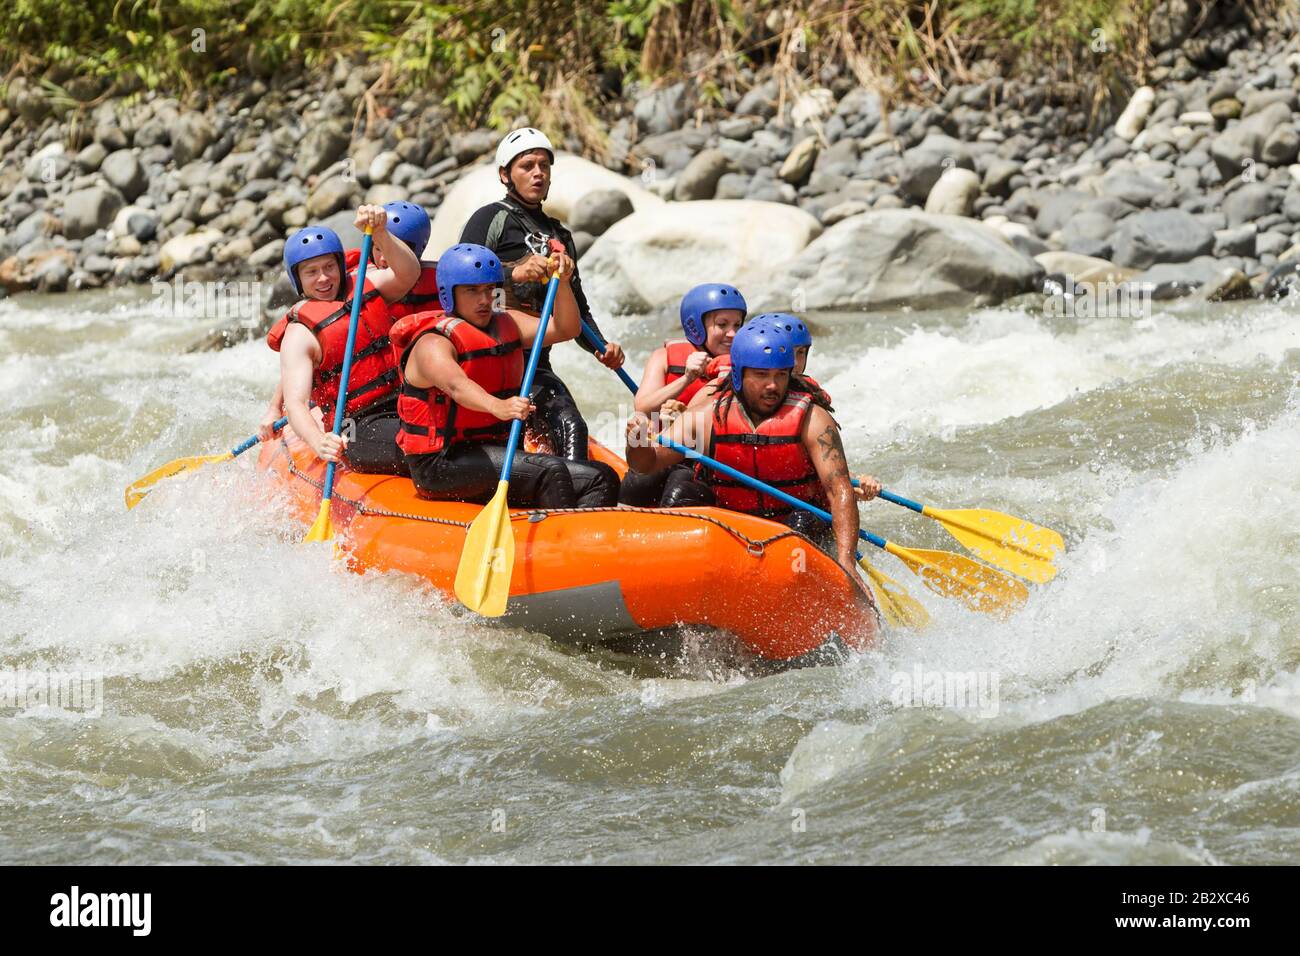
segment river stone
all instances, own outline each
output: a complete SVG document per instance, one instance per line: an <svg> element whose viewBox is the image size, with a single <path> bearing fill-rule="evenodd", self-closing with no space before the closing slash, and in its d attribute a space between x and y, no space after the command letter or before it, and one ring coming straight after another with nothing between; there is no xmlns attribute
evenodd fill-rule
<svg viewBox="0 0 1300 956"><path fill-rule="evenodd" d="M352 179L346 179L340 176L334 176L319 184L308 197L306 205L308 215L313 219L323 219L350 204L358 191L358 183Z"/></svg>
<svg viewBox="0 0 1300 956"><path fill-rule="evenodd" d="M1135 276L1133 282L1152 286L1152 298L1156 300L1167 300L1189 295L1208 283L1218 283L1235 271L1235 267L1208 256L1202 256L1186 262L1156 264Z"/></svg>
<svg viewBox="0 0 1300 956"><path fill-rule="evenodd" d="M1077 282L1101 283L1105 282L1120 283L1125 282L1137 275L1139 271L1119 266L1103 258L1088 256L1065 251L1047 251L1033 257L1042 266L1046 273L1067 275Z"/></svg>
<svg viewBox="0 0 1300 956"><path fill-rule="evenodd" d="M760 306L778 307L789 302L794 289L806 309L885 310L904 307L929 308L990 304L1037 288L1043 273L1039 265L985 225L966 218L899 209L874 211L851 217L830 228L791 261L780 267L770 278L758 299Z"/></svg>
<svg viewBox="0 0 1300 956"><path fill-rule="evenodd" d="M711 200L644 207L618 222L596 241L583 259L583 284L588 297L610 311L644 313L677 301L692 286L722 277L741 287L750 287L768 276L777 266L794 258L822 229L814 217L793 206L744 200L732 201Z"/></svg>
<svg viewBox="0 0 1300 956"><path fill-rule="evenodd" d="M778 172L778 178L796 187L806 181L818 156L819 144L815 136L810 136L803 140L794 147L784 160Z"/></svg>
<svg viewBox="0 0 1300 956"><path fill-rule="evenodd" d="M1114 258L1118 264L1136 268L1146 268L1158 263L1182 263L1210 252L1214 245L1213 231L1190 214L1180 209L1165 209L1135 213L1119 223L1113 240L1115 253Z"/></svg>
<svg viewBox="0 0 1300 956"><path fill-rule="evenodd" d="M164 243L159 250L159 266L162 273L170 273L175 269L207 260L215 249L225 238L221 231L214 229L202 229L195 232L173 237Z"/></svg>
<svg viewBox="0 0 1300 956"><path fill-rule="evenodd" d="M1256 241L1257 231L1254 223L1248 223L1233 229L1215 230L1215 243L1213 251L1214 256L1236 255L1254 257L1256 253Z"/></svg>
<svg viewBox="0 0 1300 956"><path fill-rule="evenodd" d="M610 189L600 189L587 193L574 204L568 225L572 230L585 232L595 237L603 234L615 223L632 214L634 209L631 199L622 191Z"/></svg>
<svg viewBox="0 0 1300 956"><path fill-rule="evenodd" d="M1290 111L1285 104L1275 103L1219 134L1211 143L1210 153L1223 178L1228 180L1242 173L1249 160L1258 161L1262 159L1264 145L1269 136L1279 127L1292 121Z"/></svg>
<svg viewBox="0 0 1300 956"><path fill-rule="evenodd" d="M119 150L106 156L102 163L99 171L108 183L119 191L128 202L133 201L147 188L148 181L140 162L131 150Z"/></svg>
<svg viewBox="0 0 1300 956"><path fill-rule="evenodd" d="M368 175L372 184L387 183L398 166L402 161L401 157L396 151L388 150L377 154L368 166Z"/></svg>
<svg viewBox="0 0 1300 956"><path fill-rule="evenodd" d="M71 192L63 199L63 235L70 239L82 239L101 229L107 228L118 211L125 203L121 194L114 189L96 186Z"/></svg>
<svg viewBox="0 0 1300 956"><path fill-rule="evenodd" d="M1124 111L1116 122L1114 133L1121 139L1131 142L1143 128L1154 104L1155 94L1151 87L1143 86L1135 91Z"/></svg>
<svg viewBox="0 0 1300 956"><path fill-rule="evenodd" d="M1295 161L1300 152L1300 135L1293 124L1286 123L1274 129L1265 139L1261 152L1261 160L1271 166L1285 166Z"/></svg>
<svg viewBox="0 0 1300 956"><path fill-rule="evenodd" d="M929 213L967 217L971 216L974 211L975 202L980 192L980 179L974 171L957 167L952 167L944 170L926 200L924 211Z"/></svg>
<svg viewBox="0 0 1300 956"><path fill-rule="evenodd" d="M328 120L311 125L303 138L297 152L297 160L294 171L297 178L302 179L323 171L346 153L349 142L349 136L335 120Z"/></svg>
<svg viewBox="0 0 1300 956"><path fill-rule="evenodd" d="M693 157L678 177L674 189L674 199L680 202L713 198L720 178L731 169L731 163L725 154L719 149L706 149Z"/></svg>
<svg viewBox="0 0 1300 956"><path fill-rule="evenodd" d="M1223 202L1221 208L1226 217L1228 227L1235 227L1261 218L1278 211L1282 206L1283 194L1263 183L1254 183L1244 185L1229 195Z"/></svg>
<svg viewBox="0 0 1300 956"><path fill-rule="evenodd" d="M190 112L183 115L173 127L171 134L172 150L173 159L177 166L183 166L198 158L217 138L216 131L203 113Z"/></svg>

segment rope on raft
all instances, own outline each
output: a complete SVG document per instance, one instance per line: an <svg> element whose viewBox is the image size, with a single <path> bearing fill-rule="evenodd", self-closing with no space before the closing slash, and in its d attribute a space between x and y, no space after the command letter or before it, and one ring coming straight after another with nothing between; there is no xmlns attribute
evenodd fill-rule
<svg viewBox="0 0 1300 956"><path fill-rule="evenodd" d="M750 554L760 558L768 545L787 537L803 538L800 534L792 529L786 529L764 539L753 539L716 517L692 512L628 506L610 508L536 509L510 513L510 520L536 521L552 515L575 514L592 514L609 512L642 514L695 519L719 527L743 543ZM402 519L457 527L468 529L471 523L431 516L398 512L368 506L364 502L343 496L336 490L333 495L334 500L352 508L360 515ZM323 482L298 469L291 459L287 463L289 474L301 479L323 493Z"/></svg>

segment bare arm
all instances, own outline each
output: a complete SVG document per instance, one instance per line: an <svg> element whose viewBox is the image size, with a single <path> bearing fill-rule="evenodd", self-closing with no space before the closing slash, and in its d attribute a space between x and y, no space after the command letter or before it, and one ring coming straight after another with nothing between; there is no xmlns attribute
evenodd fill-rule
<svg viewBox="0 0 1300 956"><path fill-rule="evenodd" d="M270 440L274 435L273 425L284 413L284 399L282 381L278 379L272 396L269 402L263 419L258 428L258 439L264 442Z"/></svg>
<svg viewBox="0 0 1300 956"><path fill-rule="evenodd" d="M641 473L652 473L669 468L686 459L682 453L659 444L649 432L649 420L643 415L635 413L628 423L626 457L630 468ZM712 430L712 414L707 410L685 413L670 425L663 433L665 437L691 449L699 451L707 448Z"/></svg>
<svg viewBox="0 0 1300 956"><path fill-rule="evenodd" d="M701 351L695 351L687 361L685 374L669 384L664 383L667 373L667 350L661 347L653 354L634 400L635 410L649 413L658 410L664 402L675 399L693 382L702 375L709 358L708 353ZM653 378L651 369L655 370Z"/></svg>
<svg viewBox="0 0 1300 956"><path fill-rule="evenodd" d="M543 345L547 346L574 339L581 330L581 319L569 279L571 272L566 272L561 275L551 318L548 323ZM519 328L522 340L526 348L532 348L541 319L519 310L509 310Z"/></svg>
<svg viewBox="0 0 1300 956"><path fill-rule="evenodd" d="M382 269L369 268L366 275L388 304L393 304L405 296L414 286L421 274L421 267L418 259L408 245L394 237L386 228L386 214L382 207L372 206L362 206L358 211L356 224L358 229L365 229L368 223L372 229L372 241L385 258L389 267Z"/></svg>
<svg viewBox="0 0 1300 956"><path fill-rule="evenodd" d="M837 427L827 412L819 407L814 407L805 421L802 439L827 494L837 546L837 561L851 576L855 575L855 553L859 527L859 518L841 438Z"/></svg>
<svg viewBox="0 0 1300 956"><path fill-rule="evenodd" d="M321 358L320 346L315 336L299 323L290 323L285 332L280 351L281 369L281 385L285 412L294 431L323 460L336 460L347 442L343 439L326 433L311 412L309 405L314 372Z"/></svg>
<svg viewBox="0 0 1300 956"><path fill-rule="evenodd" d="M533 407L526 398L500 399L485 391L481 386L468 376L457 362L454 348L448 340L438 335L423 335L411 351L404 372L407 381L416 388L436 388L447 394L453 402L473 411L486 412L502 420L527 417Z"/></svg>

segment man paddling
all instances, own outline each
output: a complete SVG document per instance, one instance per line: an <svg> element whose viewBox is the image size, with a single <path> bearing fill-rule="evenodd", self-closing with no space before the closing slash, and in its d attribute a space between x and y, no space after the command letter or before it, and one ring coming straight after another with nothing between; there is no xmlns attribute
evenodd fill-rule
<svg viewBox="0 0 1300 956"><path fill-rule="evenodd" d="M356 289L356 272L345 269L345 253L339 236L326 226L311 226L294 233L286 243L283 262L296 291L302 296L270 330L266 343L280 355L281 376L267 414L282 407L296 433L322 461L339 462L344 456L355 470L383 474L403 474L406 466L395 444L397 428L396 388L397 374L387 337L392 323L388 308L408 293L419 277L421 265L409 246L387 231L387 213L382 207L363 205L357 211L356 228L372 228L373 242L389 266L367 269L364 289ZM350 322L353 295L363 295L346 398L346 413L352 424L352 438L325 431L321 423L333 421Z"/></svg>
<svg viewBox="0 0 1300 956"><path fill-rule="evenodd" d="M496 252L504 267L506 306L539 315L550 273L545 250L550 239L562 241L569 259L576 262L577 254L571 233L564 225L544 212L542 206L550 189L554 149L546 136L534 128L521 128L509 133L498 146L496 157L499 178L506 191L504 198L480 208L470 217L461 234L460 243L481 244ZM570 392L550 365L550 346L545 346L535 375L532 398L555 453L571 460L583 461L588 457L588 428ZM582 320L599 333L575 267L568 280ZM623 349L611 340L597 359L613 370L621 367L624 361ZM594 347L579 334L577 344L595 355Z"/></svg>
<svg viewBox="0 0 1300 956"><path fill-rule="evenodd" d="M831 527L814 516L743 486L701 466L694 480L676 486L673 504L677 506L715 505L782 521L831 554L851 576L856 576L857 511L851 481L837 425L826 410L816 405L809 394L790 390L790 374L796 364L791 334L784 329L786 314L755 317L736 334L731 350L731 372L714 402L709 407L689 409L664 432L665 436L832 513ZM638 473L653 473L685 461L684 455L660 445L648 436L648 419L638 412L628 424L627 462ZM866 489L873 498L880 488L873 478Z"/></svg>
<svg viewBox="0 0 1300 956"><path fill-rule="evenodd" d="M396 441L406 456L412 479L420 495L433 499L483 503L491 499L498 486L512 420L526 420L535 408L520 392L525 367L524 350L573 339L580 327L578 310L569 281L571 261L559 254L553 264L561 278L544 341L536 342L540 319L522 310L494 311L493 304L503 279L502 265L492 251L480 245L460 243L448 250L438 262L440 310L412 314L392 326L392 350L402 376L398 409L401 424ZM608 465L516 450L510 472L508 504L512 507L566 508L614 506L617 502L618 475Z"/></svg>

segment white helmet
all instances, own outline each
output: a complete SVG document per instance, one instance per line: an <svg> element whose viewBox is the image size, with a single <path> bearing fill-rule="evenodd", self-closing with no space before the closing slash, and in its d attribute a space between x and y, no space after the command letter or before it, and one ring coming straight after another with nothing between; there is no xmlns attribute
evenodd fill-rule
<svg viewBox="0 0 1300 956"><path fill-rule="evenodd" d="M535 128L525 127L510 132L500 143L496 152L496 164L498 168L509 166L520 154L536 149L545 149L550 155L553 163L555 154L553 146L545 134Z"/></svg>

